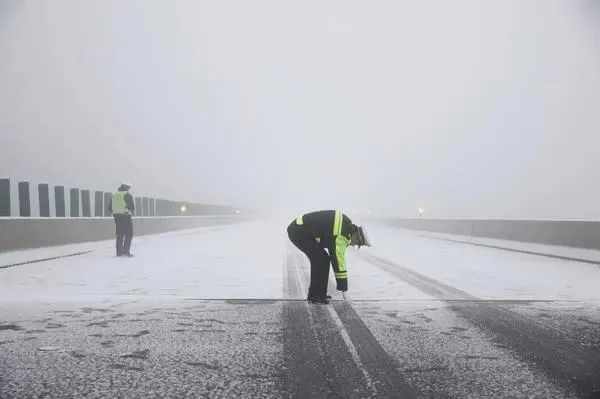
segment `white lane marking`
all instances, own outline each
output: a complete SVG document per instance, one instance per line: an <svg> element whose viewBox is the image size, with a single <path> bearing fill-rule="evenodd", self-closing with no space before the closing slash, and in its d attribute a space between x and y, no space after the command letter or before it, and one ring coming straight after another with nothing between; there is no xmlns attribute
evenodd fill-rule
<svg viewBox="0 0 600 399"><path fill-rule="evenodd" d="M363 365L358 353L347 332L339 316L335 310L332 306L328 306L328 309L336 326L337 326L344 341L350 353L353 360L365 379L367 386L371 391L375 395L377 395L377 390L370 375ZM350 304L346 304L346 306L351 306Z"/></svg>
<svg viewBox="0 0 600 399"><path fill-rule="evenodd" d="M358 352L346 330L342 321L332 305L327 306L327 308L335 325L338 329L354 363L364 377L367 387L372 393L372 397L377 397L377 389L373 383L373 380L360 359ZM294 275L302 292L307 292L305 280L309 275L306 268L301 267L307 262L304 258L297 257L293 259L291 271ZM312 312L308 312L308 316L310 319L310 325L314 325L315 322L312 316ZM348 302L347 306L351 306ZM322 305L314 305L318 307Z"/></svg>
<svg viewBox="0 0 600 399"><path fill-rule="evenodd" d="M342 338L348 349L352 359L362 374L369 390L373 393L374 397L377 395L377 390L371 377L360 359L359 355L346 330L339 316L332 305L326 305L334 323L338 329ZM308 277L308 273L304 272L296 263L293 264L297 267L294 267L298 281L303 291L306 292L306 286L304 282L303 275ZM308 312L311 319L311 324L313 324L315 320L312 320L312 313ZM346 306L351 306L348 302ZM315 306L321 306L320 304Z"/></svg>

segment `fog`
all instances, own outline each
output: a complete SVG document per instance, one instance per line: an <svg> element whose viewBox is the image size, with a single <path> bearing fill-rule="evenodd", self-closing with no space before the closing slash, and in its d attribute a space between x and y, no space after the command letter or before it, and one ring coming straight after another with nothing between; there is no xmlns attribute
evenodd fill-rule
<svg viewBox="0 0 600 399"><path fill-rule="evenodd" d="M413 217L421 206L430 217L600 218L600 149L600 3L594 0L402 1L176 1L57 1L49 2L0 0L0 175L111 191L123 180L131 181L135 194L208 203L227 204L296 213L321 207Z"/></svg>

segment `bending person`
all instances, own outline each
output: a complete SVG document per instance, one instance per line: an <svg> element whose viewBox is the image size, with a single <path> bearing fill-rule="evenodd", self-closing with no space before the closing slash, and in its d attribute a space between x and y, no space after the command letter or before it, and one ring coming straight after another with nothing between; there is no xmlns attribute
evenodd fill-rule
<svg viewBox="0 0 600 399"><path fill-rule="evenodd" d="M331 297L327 295L327 289L330 263L334 270L338 291L346 292L348 288L348 282L347 267L345 259L345 252L348 246L371 246L363 228L353 224L350 219L339 211L331 210L323 210L305 214L297 218L289 225L287 230L290 241L308 257L311 265L310 284L307 300L311 303L317 303L328 304Z"/></svg>

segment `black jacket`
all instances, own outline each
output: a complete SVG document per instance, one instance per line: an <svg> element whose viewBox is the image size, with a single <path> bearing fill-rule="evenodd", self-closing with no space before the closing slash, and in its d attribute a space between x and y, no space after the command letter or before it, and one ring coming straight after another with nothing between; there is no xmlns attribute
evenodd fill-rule
<svg viewBox="0 0 600 399"><path fill-rule="evenodd" d="M328 251L337 282L337 289L341 291L346 291L348 286L347 269L346 267L345 254L346 249L350 243L350 233L356 229L350 218L338 211L332 210L323 210L305 214L296 220L296 224L305 231L310 233L321 246ZM338 214L339 219L336 225L336 214Z"/></svg>

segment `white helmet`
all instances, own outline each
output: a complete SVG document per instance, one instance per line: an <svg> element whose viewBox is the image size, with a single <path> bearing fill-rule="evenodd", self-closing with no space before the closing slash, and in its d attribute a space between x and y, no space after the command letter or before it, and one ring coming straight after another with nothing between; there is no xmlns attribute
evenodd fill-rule
<svg viewBox="0 0 600 399"><path fill-rule="evenodd" d="M359 241L359 245L358 243L359 248L362 246L366 246L371 247L371 243L364 227L359 226L358 229Z"/></svg>

